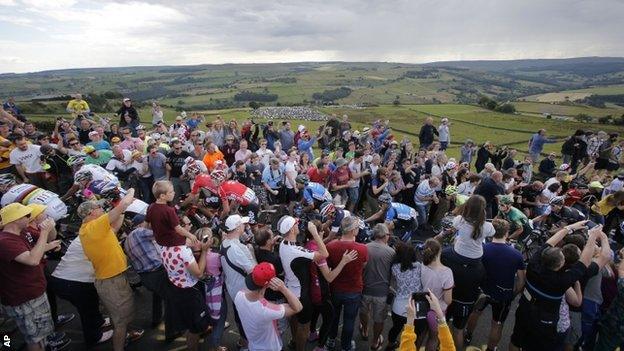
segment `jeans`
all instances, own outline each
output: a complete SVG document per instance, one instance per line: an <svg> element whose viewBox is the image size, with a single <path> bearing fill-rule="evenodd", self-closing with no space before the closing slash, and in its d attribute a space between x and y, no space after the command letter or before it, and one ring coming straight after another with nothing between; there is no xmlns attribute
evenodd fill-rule
<svg viewBox="0 0 624 351"><path fill-rule="evenodd" d="M81 323L86 346L94 345L102 336L101 326L104 324L104 320L99 309L99 298L97 292L93 283L86 283L67 280L53 277L48 280L48 286L52 288L57 296L70 302L78 311Z"/></svg>
<svg viewBox="0 0 624 351"><path fill-rule="evenodd" d="M430 204L421 205L419 204L415 204L415 209L418 213L418 217L417 218L419 226L423 226L427 223L428 219L428 214L430 206Z"/></svg>
<svg viewBox="0 0 624 351"><path fill-rule="evenodd" d="M599 319L600 315L600 305L593 301L587 299L583 299L582 306L582 335L578 343L579 346L582 346L583 350L593 350L596 343L597 329L597 323Z"/></svg>
<svg viewBox="0 0 624 351"><path fill-rule="evenodd" d="M150 205L153 201L154 202L152 190L152 187L154 183L153 175L149 177L140 177L139 180L138 184L140 191L142 200Z"/></svg>
<svg viewBox="0 0 624 351"><path fill-rule="evenodd" d="M225 295L223 295L223 300L221 306L220 318L217 320L211 318L211 324L213 328L210 334L209 334L204 338L204 342L209 346L207 347L215 348L220 346L221 340L225 327L225 323L227 319L228 308L227 307L227 303L225 299Z"/></svg>
<svg viewBox="0 0 624 351"><path fill-rule="evenodd" d="M361 293L346 293L334 292L332 299L335 310L335 317L331 325L328 338L335 339L337 335L340 318L343 309L344 309L343 320L343 324L341 338L341 349L345 351L351 350L351 344L353 336L355 320L358 314L361 298L362 297Z"/></svg>
<svg viewBox="0 0 624 351"><path fill-rule="evenodd" d="M440 141L440 150L444 151L445 150L448 148L449 142L447 141Z"/></svg>
<svg viewBox="0 0 624 351"><path fill-rule="evenodd" d="M324 347L327 340L330 329L332 324L335 317L335 313L334 308L331 301L325 300L322 305L314 305L311 326L311 330L315 330L318 321L318 317L322 317L322 323L318 333L318 347Z"/></svg>

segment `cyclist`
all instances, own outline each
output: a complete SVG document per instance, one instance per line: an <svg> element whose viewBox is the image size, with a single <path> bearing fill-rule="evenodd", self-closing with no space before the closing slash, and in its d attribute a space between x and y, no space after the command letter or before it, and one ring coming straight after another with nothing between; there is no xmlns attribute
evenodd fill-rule
<svg viewBox="0 0 624 351"><path fill-rule="evenodd" d="M565 196L556 196L551 199L547 208L544 214L534 219L533 222L541 223L542 226L546 228L551 228L550 232L554 233L567 224L574 223L585 220L586 218L581 212L571 207L565 206Z"/></svg>
<svg viewBox="0 0 624 351"><path fill-rule="evenodd" d="M400 238L404 241L407 241L411 239L413 235L417 233L418 224L417 219L418 214L415 209L404 204L392 201L392 196L384 193L377 198L380 205L380 210L365 220L366 223L379 221L379 220L383 219L388 227L393 233L396 236Z"/></svg>
<svg viewBox="0 0 624 351"><path fill-rule="evenodd" d="M328 201L332 202L332 197L328 190L322 185L318 183L311 182L308 176L304 174L299 174L295 179L296 185L302 195L302 199L301 200L304 206L303 212L308 212L313 210L319 208L321 204Z"/></svg>
<svg viewBox="0 0 624 351"><path fill-rule="evenodd" d="M508 238L514 240L522 240L528 236L533 230L527 216L520 210L514 207L513 206L514 200L513 195L497 195L499 212L497 218L503 219L509 222L510 225Z"/></svg>

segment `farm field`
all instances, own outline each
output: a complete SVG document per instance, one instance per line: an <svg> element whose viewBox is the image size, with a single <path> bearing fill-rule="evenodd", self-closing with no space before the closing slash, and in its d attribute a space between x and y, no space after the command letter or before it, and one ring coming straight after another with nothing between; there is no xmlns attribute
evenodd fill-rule
<svg viewBox="0 0 624 351"><path fill-rule="evenodd" d="M605 108L600 108L577 104L573 105L564 105L536 102L528 102L520 101L513 103L517 111L522 113L542 115L544 113L555 115L568 116L572 117L581 114L586 114L595 118L609 115L618 116L624 114L624 108L619 107Z"/></svg>

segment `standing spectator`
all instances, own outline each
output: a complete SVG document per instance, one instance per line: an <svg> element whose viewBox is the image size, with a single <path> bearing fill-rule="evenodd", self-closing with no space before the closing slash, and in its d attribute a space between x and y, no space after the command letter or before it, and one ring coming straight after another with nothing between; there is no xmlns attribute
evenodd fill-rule
<svg viewBox="0 0 624 351"><path fill-rule="evenodd" d="M126 334L127 328L134 315L134 309L133 294L128 281L124 273L127 269L127 262L126 257L120 245L115 231L119 229L124 218L124 212L134 200L134 189L130 189L117 206L106 213L98 201L85 201L78 207L77 211L83 222L79 232L85 255L93 265L96 277L95 286L99 296L110 315L114 327L113 340L113 350L122 351L126 342ZM143 336L143 330L139 330L128 333L128 340L135 340Z"/></svg>
<svg viewBox="0 0 624 351"><path fill-rule="evenodd" d="M90 131L88 135L90 140L91 141L86 144L89 146L93 146L96 150L109 149L110 151L111 147L107 140L103 140L101 135L96 131Z"/></svg>
<svg viewBox="0 0 624 351"><path fill-rule="evenodd" d="M391 267L394 259L395 253L394 249L387 245L390 233L386 225L382 223L378 223L373 229L373 242L366 244L368 257L368 261L364 270L362 298L362 304L360 314L360 333L363 338L368 339L369 324L369 320L373 320L373 335L371 348L378 349L382 346L383 342L382 334L385 320L387 316L387 297L390 291Z"/></svg>
<svg viewBox="0 0 624 351"><path fill-rule="evenodd" d="M472 334L476 327L478 319L483 311L490 304L492 308L492 317L487 348L489 350L496 350L502 336L503 326L511 307L514 297L521 292L524 287L526 276L524 260L520 252L508 243L508 238L510 227L507 221L500 219L496 219L492 222L495 232L492 241L484 245L482 261L486 272L486 278L483 287L484 295L477 301L475 309L469 318L465 336L465 343L469 344L472 338Z"/></svg>
<svg viewBox="0 0 624 351"><path fill-rule="evenodd" d="M163 117L163 112L158 102L154 101L153 103L152 101L152 125L155 126L159 123L160 123L164 122Z"/></svg>
<svg viewBox="0 0 624 351"><path fill-rule="evenodd" d="M496 196L505 194L504 190L501 184L503 176L501 172L495 171L492 175L481 180L478 186L474 189L474 194L482 196L485 200L486 204L486 218L492 218L496 215L498 211L497 209Z"/></svg>
<svg viewBox="0 0 624 351"><path fill-rule="evenodd" d="M206 153L203 158L203 161L210 172L216 167L218 162L224 162L224 156L222 152L218 149L216 143L208 143Z"/></svg>
<svg viewBox="0 0 624 351"><path fill-rule="evenodd" d="M167 170L167 157L157 150L159 148L155 145L150 145L147 149L147 155L146 155L149 172L150 172L152 176L154 181L163 180L168 179Z"/></svg>
<svg viewBox="0 0 624 351"><path fill-rule="evenodd" d="M235 161L242 161L246 163L248 162L252 154L252 153L248 148L248 143L246 140L242 139L240 142L239 146L239 150L235 152Z"/></svg>
<svg viewBox="0 0 624 351"><path fill-rule="evenodd" d="M596 240L601 237L601 245L605 246L611 255L608 241L601 231L601 226L597 226L590 230L588 239L578 261L564 271L564 256L560 248L556 247L568 234L585 227L586 221L580 221L564 227L556 232L531 258L527 267L527 282L525 293L521 294L519 305L515 315L515 321L509 349L515 351L520 348L530 350L554 350L557 343L557 326L559 318L559 311L564 293L586 274L596 247Z"/></svg>
<svg viewBox="0 0 624 351"><path fill-rule="evenodd" d="M239 148L239 147L236 143L235 137L232 135L227 135L225 139L225 145L222 147L222 151L224 158L225 163L229 166L233 166L235 159L235 155Z"/></svg>
<svg viewBox="0 0 624 351"><path fill-rule="evenodd" d="M132 102L130 98L124 98L122 102L122 106L120 108L116 113L120 118L119 126L124 127L136 123L137 125L140 121L138 113L134 106L132 106Z"/></svg>
<svg viewBox="0 0 624 351"><path fill-rule="evenodd" d="M306 131L302 135L297 144L297 149L298 147L299 152L308 154L310 160L314 159L313 148L313 146L317 139L317 136L311 137L310 133Z"/></svg>
<svg viewBox="0 0 624 351"><path fill-rule="evenodd" d="M10 163L15 166L18 174L25 183L30 183L39 187L45 187L44 178L44 171L42 167L41 160L42 153L40 151L40 146L31 144L28 141L25 137L21 136L14 141L16 147L10 153Z"/></svg>
<svg viewBox="0 0 624 351"><path fill-rule="evenodd" d="M471 139L467 139L465 143L461 146L460 151L461 156L460 159L460 163L466 163L469 165L471 164L473 156L475 155L476 149L474 143Z"/></svg>
<svg viewBox="0 0 624 351"><path fill-rule="evenodd" d="M12 203L3 207L0 211L3 229L0 233L0 276L2 283L0 287L0 297L2 301L0 306L5 314L14 320L23 336L29 350L45 350L46 338L54 332L54 326L49 304L46 294L46 282L41 261L46 251L60 248L60 241L48 242L48 235L52 231L54 223L50 218L42 223L39 236L33 245L19 234L27 227L32 209L17 203ZM62 344L50 345L61 349L69 345L69 340L64 340Z"/></svg>
<svg viewBox="0 0 624 351"><path fill-rule="evenodd" d="M73 99L69 101L67 106L66 109L67 112L73 114L77 114L90 113L90 108L87 102L83 99L81 94L75 94Z"/></svg>
<svg viewBox="0 0 624 351"><path fill-rule="evenodd" d="M364 168L363 161L363 155L362 151L356 151L354 154L354 158L350 162L348 166L351 176L351 183L347 190L348 192L349 201L347 209L352 212L356 209L360 199L361 187L362 182L362 178L369 175L369 171Z"/></svg>
<svg viewBox="0 0 624 351"><path fill-rule="evenodd" d="M247 275L251 273L253 269L257 264L250 248L241 242L241 236L245 231L246 224L249 223L249 217L242 217L239 215L230 215L225 222L224 228L226 232L221 247L221 262L225 278L225 282L230 298L235 301L238 292L243 290L246 286L245 279ZM238 327L241 338L238 344L242 347L247 347L247 339L243 325L235 304L233 305L235 321Z"/></svg>
<svg viewBox="0 0 624 351"><path fill-rule="evenodd" d="M190 156L190 154L182 149L182 144L178 139L172 142L172 151L167 156L167 176L172 182L175 193L174 202L176 202L184 195L190 193L190 182L182 177L182 167L184 166L186 158Z"/></svg>
<svg viewBox="0 0 624 351"><path fill-rule="evenodd" d="M543 150L544 144L549 143L556 143L557 141L553 139L546 137L546 129L541 129L532 136L528 143L529 153L533 161L533 163L537 163L540 155Z"/></svg>
<svg viewBox="0 0 624 351"><path fill-rule="evenodd" d="M330 182L330 190L333 196L334 196L334 200L342 204L346 204L348 200L348 196L347 189L352 183L351 176L351 172L347 166L347 162L344 158L340 158L335 161L336 170L332 174Z"/></svg>
<svg viewBox="0 0 624 351"><path fill-rule="evenodd" d="M437 204L439 201L436 191L441 183L439 178L433 177L429 179L422 181L417 188L414 194L414 199L415 209L419 212L417 217L419 226L423 228L427 225L431 204L433 203Z"/></svg>
<svg viewBox="0 0 624 351"><path fill-rule="evenodd" d="M123 149L131 151L137 150L142 152L144 149L144 145L141 139L134 136L130 127L124 127L121 129L123 137L123 141L119 144Z"/></svg>
<svg viewBox="0 0 624 351"><path fill-rule="evenodd" d="M482 146L477 152L477 157L475 163L475 168L477 173L481 173L481 172L490 159L492 159L493 155L491 152L493 146L490 141L486 141Z"/></svg>
<svg viewBox="0 0 624 351"><path fill-rule="evenodd" d="M434 135L439 135L438 130L432 125L434 120L430 117L427 117L424 122L423 126L421 128L419 133L419 137L420 149L428 149L430 145L434 142Z"/></svg>
<svg viewBox="0 0 624 351"><path fill-rule="evenodd" d="M310 325L312 314L312 305L310 295L310 263L313 261L318 263L328 257L328 252L322 239L318 233L316 227L312 221L308 222L308 231L318 246L318 252L310 251L296 244L297 238L299 231L298 221L294 217L288 216L284 216L279 221L277 225L279 232L284 238L279 247L279 254L285 275L285 283L288 289L300 300L304 307L297 315L296 322L291 319L291 328L294 332L295 347L297 351L304 351L307 340L310 333Z"/></svg>
<svg viewBox="0 0 624 351"><path fill-rule="evenodd" d="M283 150L289 150L293 145L294 147L294 134L291 129L291 123L286 121L284 122L283 123L283 127L281 128L279 132L280 140Z"/></svg>
<svg viewBox="0 0 624 351"><path fill-rule="evenodd" d="M624 263L620 262L617 268L617 294L615 298L607 309L605 313L601 318L599 325L599 336L594 350L613 350L624 343L624 332L623 328L624 324ZM624 251L619 252L620 257L624 257Z"/></svg>
<svg viewBox="0 0 624 351"><path fill-rule="evenodd" d="M448 118L442 118L441 123L441 124L438 129L439 135L440 149L441 151L445 151L448 147L450 144L450 130L449 128L450 124L448 120Z"/></svg>
<svg viewBox="0 0 624 351"><path fill-rule="evenodd" d="M96 344L102 343L111 339L113 334L113 330L102 331L103 327L110 326L110 319L105 319L102 315L99 309L99 298L94 284L95 278L95 272L93 266L84 253L80 237L76 237L70 244L58 264L54 270L48 283L57 296L70 302L78 311L80 316L81 324L86 346L90 347Z"/></svg>
<svg viewBox="0 0 624 351"><path fill-rule="evenodd" d="M282 350L281 338L274 326L275 321L286 317L290 317L300 312L303 308L302 304L297 298L276 275L275 269L272 264L264 262L254 267L252 271L244 280L246 288L235 292L234 305L236 310L240 311L242 325L249 340L249 351L274 350ZM268 302L264 299L267 288L280 293L285 297L287 304L276 304Z"/></svg>
<svg viewBox="0 0 624 351"><path fill-rule="evenodd" d="M368 260L368 255L366 246L355 241L356 236L359 230L359 218L352 216L344 219L341 224L342 235L340 239L334 240L327 245L329 256L327 260L330 268L334 269L338 266L343 256L346 251L355 250L358 254L358 259L346 265L331 285L332 296L336 314L329 333L329 338L326 344L328 348L332 349L337 335L339 322L344 309L341 340L341 350L351 350L354 326L361 300L363 288L363 270L365 265Z"/></svg>

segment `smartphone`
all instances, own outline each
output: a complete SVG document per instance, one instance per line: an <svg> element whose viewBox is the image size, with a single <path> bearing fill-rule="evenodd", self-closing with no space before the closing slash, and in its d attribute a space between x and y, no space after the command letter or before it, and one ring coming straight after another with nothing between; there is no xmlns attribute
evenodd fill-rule
<svg viewBox="0 0 624 351"><path fill-rule="evenodd" d="M412 299L414 302L416 309L415 319L426 319L428 313L430 309L430 304L426 297L429 294L426 292L417 292L412 294Z"/></svg>
<svg viewBox="0 0 624 351"><path fill-rule="evenodd" d="M203 237L201 241L203 242L201 243L207 243L209 239L209 236L207 235Z"/></svg>
<svg viewBox="0 0 624 351"><path fill-rule="evenodd" d="M592 221L588 221L586 224L586 227L589 229L591 229L597 226L598 224Z"/></svg>

